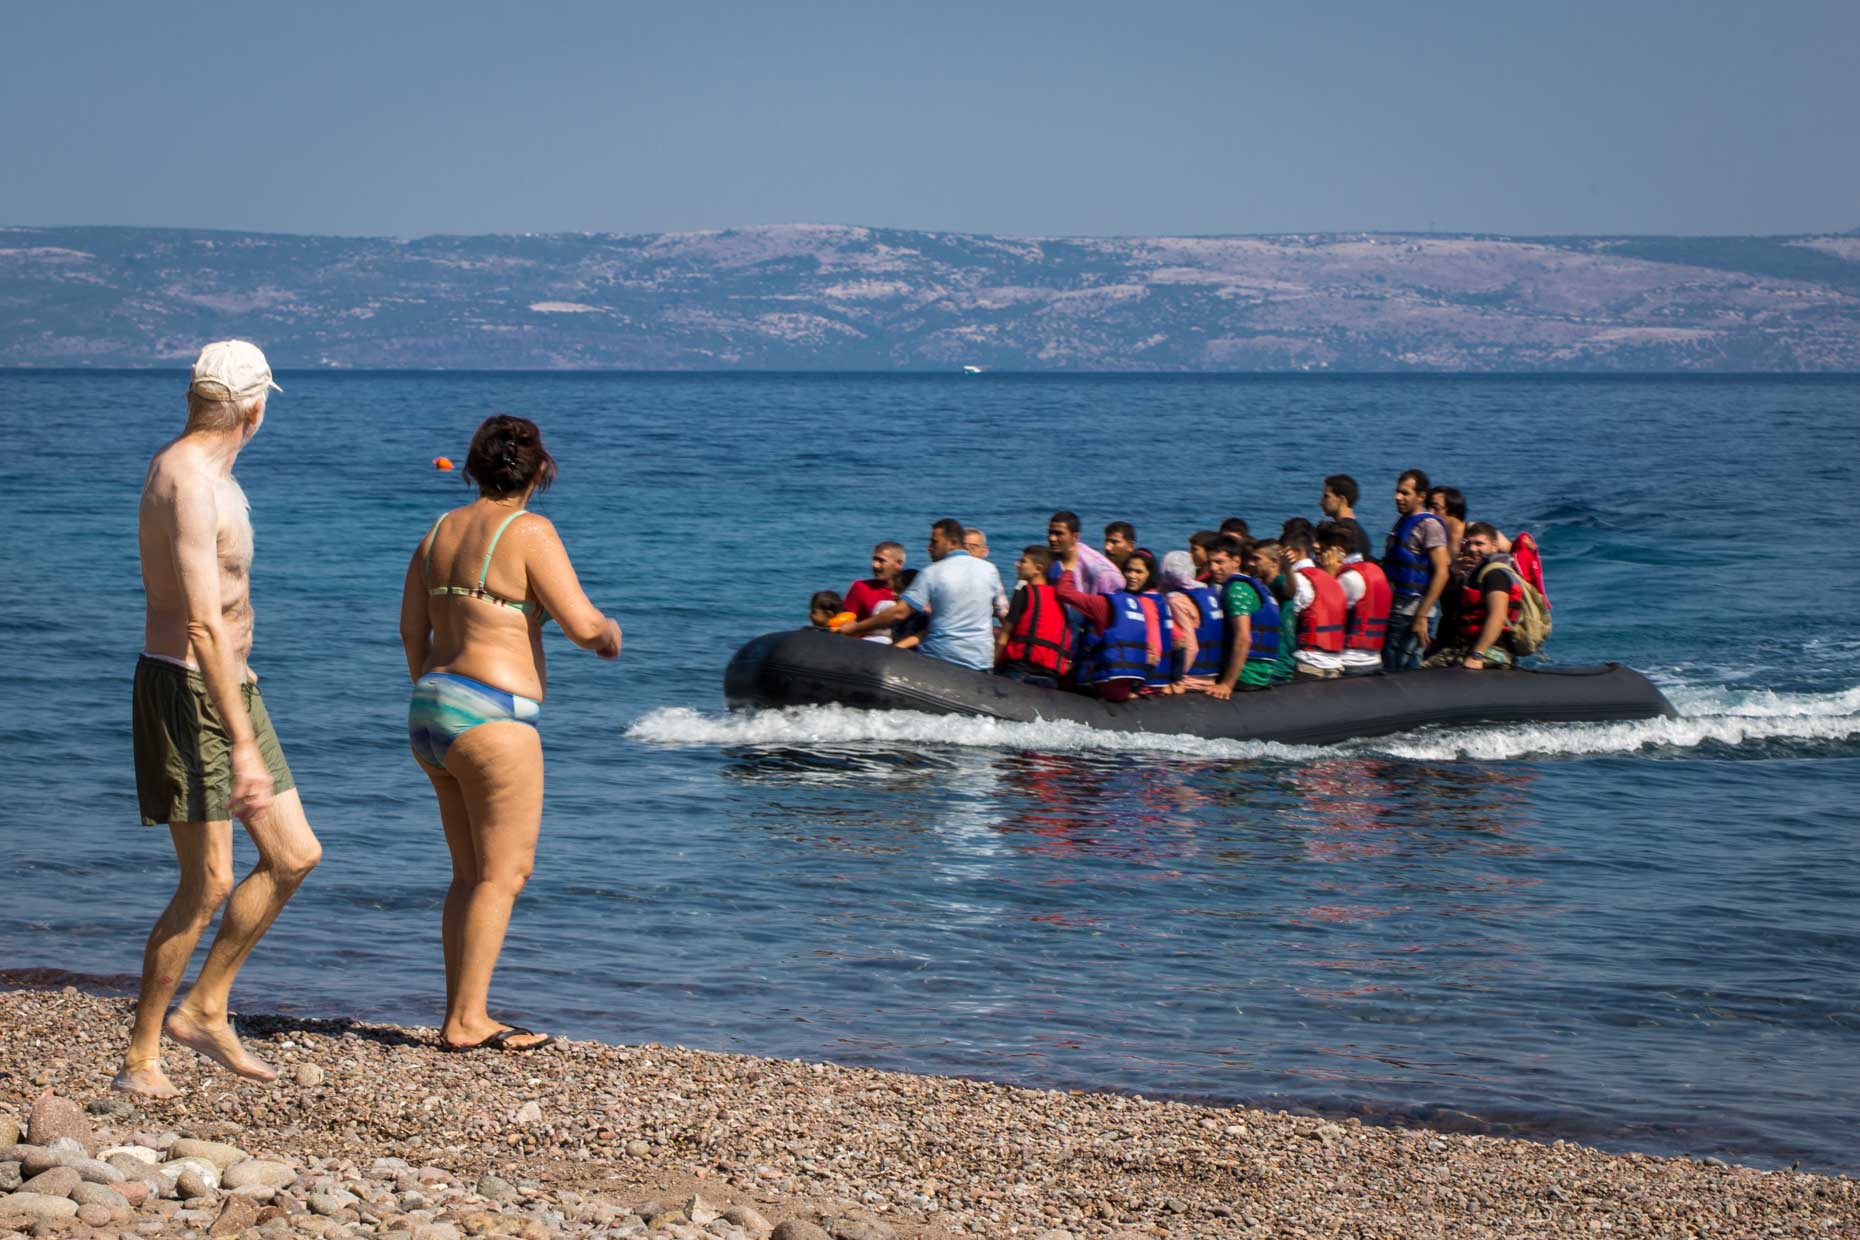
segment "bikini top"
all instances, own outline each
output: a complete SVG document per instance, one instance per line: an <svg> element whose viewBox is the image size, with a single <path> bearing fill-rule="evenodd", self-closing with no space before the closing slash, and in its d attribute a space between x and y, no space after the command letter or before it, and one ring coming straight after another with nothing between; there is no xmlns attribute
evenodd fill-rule
<svg viewBox="0 0 1860 1240"><path fill-rule="evenodd" d="M422 568L422 580L428 582L428 594L433 597L446 596L471 597L489 601L520 612L527 617L537 617L543 615L540 605L531 601L506 599L488 590L485 583L494 552L503 534L510 524L525 513L527 509L519 509L504 520L497 528L483 559L479 580L475 587L448 585L430 586L430 560L436 535L447 514L442 514L429 532Z"/></svg>

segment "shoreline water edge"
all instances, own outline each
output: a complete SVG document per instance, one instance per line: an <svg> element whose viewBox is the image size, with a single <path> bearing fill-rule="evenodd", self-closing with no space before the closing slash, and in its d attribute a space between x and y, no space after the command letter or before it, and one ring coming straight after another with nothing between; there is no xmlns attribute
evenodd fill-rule
<svg viewBox="0 0 1860 1240"><path fill-rule="evenodd" d="M167 1063L184 1094L169 1102L109 1092L132 1001L65 987L0 991L0 1237L208 1235L454 1240L473 1235L663 1237L673 1240L935 1240L954 1236L1095 1237L1181 1236L1860 1235L1860 1183L1853 1179L1549 1144L1074 1091L1064 1092L667 1047L568 1041L527 1056L440 1053L434 1030L349 1021L239 1013L241 1034L282 1073L275 1083L246 1082L171 1047Z"/></svg>

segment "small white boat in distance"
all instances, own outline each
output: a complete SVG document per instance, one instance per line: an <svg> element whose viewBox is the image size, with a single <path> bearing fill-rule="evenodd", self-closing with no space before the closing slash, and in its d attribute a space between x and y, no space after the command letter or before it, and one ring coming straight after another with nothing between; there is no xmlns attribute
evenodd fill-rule
<svg viewBox="0 0 1860 1240"><path fill-rule="evenodd" d="M962 368L964 374L979 374L983 373L983 368L979 366L969 364L965 364Z"/></svg>

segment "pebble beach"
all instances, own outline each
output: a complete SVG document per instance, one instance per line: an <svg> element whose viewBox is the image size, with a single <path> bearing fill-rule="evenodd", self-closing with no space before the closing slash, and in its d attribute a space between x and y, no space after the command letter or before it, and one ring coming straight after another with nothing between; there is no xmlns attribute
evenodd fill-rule
<svg viewBox="0 0 1860 1240"><path fill-rule="evenodd" d="M433 1029L239 1013L235 1022L255 1051L280 1067L276 1083L245 1082L175 1048L165 1061L184 1095L163 1103L110 1092L131 1001L64 988L0 990L0 1236L249 1236L452 1240L477 1235L642 1237L654 1240L906 1240L948 1237L1327 1236L1860 1236L1860 1193L1853 1179L1545 1144L1088 1093L1059 1092L658 1046L565 1042L530 1055L440 1053Z"/></svg>

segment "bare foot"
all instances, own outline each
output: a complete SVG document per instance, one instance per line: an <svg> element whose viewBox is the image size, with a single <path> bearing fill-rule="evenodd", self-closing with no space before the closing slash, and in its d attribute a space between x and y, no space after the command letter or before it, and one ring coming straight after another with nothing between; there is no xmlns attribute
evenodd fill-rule
<svg viewBox="0 0 1860 1240"><path fill-rule="evenodd" d="M149 1067L134 1068L127 1065L112 1079L111 1086L113 1090L151 1098L166 1099L178 1096L183 1092L169 1080L158 1060Z"/></svg>
<svg viewBox="0 0 1860 1240"><path fill-rule="evenodd" d="M164 1025L165 1032L177 1041L239 1076L261 1081L273 1081L279 1076L275 1068L254 1056L244 1048L224 1018L216 1023L201 1021L176 1008L167 1018Z"/></svg>

